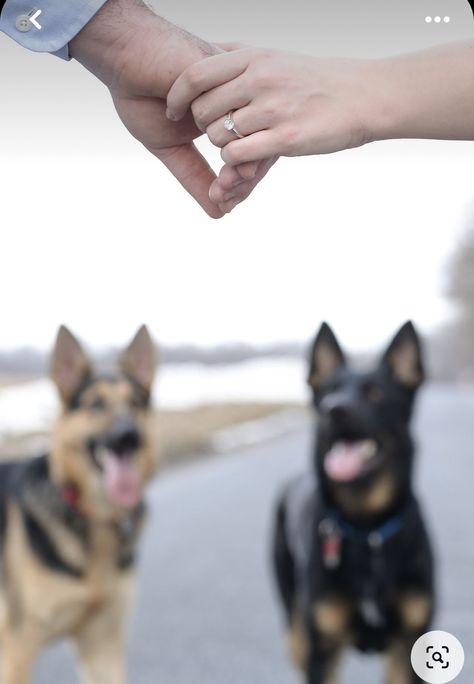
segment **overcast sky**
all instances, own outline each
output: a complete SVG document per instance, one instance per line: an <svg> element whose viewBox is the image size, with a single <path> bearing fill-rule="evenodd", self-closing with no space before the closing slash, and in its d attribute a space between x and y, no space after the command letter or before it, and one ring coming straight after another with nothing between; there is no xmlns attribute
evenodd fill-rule
<svg viewBox="0 0 474 684"><path fill-rule="evenodd" d="M59 323L65 322L92 345L122 344L142 321L148 323L158 340L209 345L234 339L258 343L309 338L323 317L331 322L352 350L379 345L406 317L412 317L427 332L451 314L442 294L446 260L466 222L466 210L474 195L474 143L407 141L386 142L327 157L281 160L247 203L219 223L207 218L166 171L122 128L104 87L75 63L27 52L0 34L1 89L0 188L2 219L0 347L49 346ZM202 0L198 3L161 0L155 4L163 15L210 40L236 40L323 55L380 56L473 36L474 22L467 0L344 0L275 2L248 0L231 3ZM450 24L426 24L426 15L451 16ZM203 147L218 168L219 154L204 143Z"/></svg>

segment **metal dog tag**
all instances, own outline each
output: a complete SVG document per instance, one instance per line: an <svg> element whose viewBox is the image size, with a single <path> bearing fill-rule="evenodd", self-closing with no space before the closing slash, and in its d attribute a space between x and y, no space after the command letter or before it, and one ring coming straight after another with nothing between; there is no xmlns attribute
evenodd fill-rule
<svg viewBox="0 0 474 684"><path fill-rule="evenodd" d="M322 538L322 553L324 565L327 569L333 570L338 568L340 566L342 547L342 536L339 527L335 521L327 517L326 519L322 520L319 526L319 531Z"/></svg>
<svg viewBox="0 0 474 684"><path fill-rule="evenodd" d="M370 626L374 628L380 628L384 626L386 621L377 603L374 599L367 597L361 600L359 608L363 618L366 623Z"/></svg>

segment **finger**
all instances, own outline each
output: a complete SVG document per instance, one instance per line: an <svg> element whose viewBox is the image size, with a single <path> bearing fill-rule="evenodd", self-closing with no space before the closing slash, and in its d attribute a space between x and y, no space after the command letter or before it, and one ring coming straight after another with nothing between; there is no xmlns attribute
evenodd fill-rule
<svg viewBox="0 0 474 684"><path fill-rule="evenodd" d="M221 148L238 139L236 130L243 138L269 127L272 122L266 110L252 104L232 112L232 118L235 125L235 130L227 130L225 123L227 116L220 118L209 125L206 129L206 133L212 143L216 146ZM265 157L261 156L257 159L268 158L269 154Z"/></svg>
<svg viewBox="0 0 474 684"><path fill-rule="evenodd" d="M260 161L251 162L233 167L225 164L222 168L218 178L220 186L227 190L231 190L235 186L246 180L252 180L256 175L259 167Z"/></svg>
<svg viewBox="0 0 474 684"><path fill-rule="evenodd" d="M249 162L241 164L235 167L239 175L244 179L248 180L252 180L256 175L258 170L259 162L255 161L253 162Z"/></svg>
<svg viewBox="0 0 474 684"><path fill-rule="evenodd" d="M224 194L231 192L234 188L248 180L241 176L238 170L238 167L233 167L228 165L224 165L221 170L217 179L211 184L210 197L212 201L216 204L223 201Z"/></svg>
<svg viewBox="0 0 474 684"><path fill-rule="evenodd" d="M246 70L251 52L246 50L239 50L234 52L224 53L207 58L193 64L184 71L176 80L168 93L167 102L167 116L174 121L180 120L189 108L192 102L203 93L234 79Z"/></svg>
<svg viewBox="0 0 474 684"><path fill-rule="evenodd" d="M234 199L220 204L219 205L219 210L224 214L228 214L232 212L235 207L243 201L237 198Z"/></svg>
<svg viewBox="0 0 474 684"><path fill-rule="evenodd" d="M278 157L273 157L270 159L262 160L257 166L257 171L253 179L246 181L244 180L236 181L238 175L235 167L224 166L221 171L217 180L212 183L210 191L210 196L214 202L218 205L221 210L227 213L231 207L236 201L240 202L247 198L258 184L265 176L278 159ZM234 181L229 190L228 183Z"/></svg>
<svg viewBox="0 0 474 684"><path fill-rule="evenodd" d="M259 166L259 169L257 175L253 181L245 182L239 185L236 189L236 192L233 197L226 193L225 200L223 197L223 201L218 203L219 209L224 213L229 213L239 204L249 197L255 188L265 176L276 161L277 157L268 160L264 160ZM219 183L218 179L215 183Z"/></svg>
<svg viewBox="0 0 474 684"><path fill-rule="evenodd" d="M234 79L205 93L192 102L191 109L195 123L202 132L205 132L209 125L219 119L226 116L231 110L238 110L248 105L252 98L252 93L245 75L241 75Z"/></svg>
<svg viewBox="0 0 474 684"><path fill-rule="evenodd" d="M221 157L225 163L234 166L249 162L271 157L282 154L282 143L281 138L274 129L271 130L262 130L241 139L235 140L226 145L221 152Z"/></svg>
<svg viewBox="0 0 474 684"><path fill-rule="evenodd" d="M221 218L224 214L209 197L211 184L216 180L216 176L207 162L194 145L190 143L160 150L154 153L165 165L187 191L212 218Z"/></svg>

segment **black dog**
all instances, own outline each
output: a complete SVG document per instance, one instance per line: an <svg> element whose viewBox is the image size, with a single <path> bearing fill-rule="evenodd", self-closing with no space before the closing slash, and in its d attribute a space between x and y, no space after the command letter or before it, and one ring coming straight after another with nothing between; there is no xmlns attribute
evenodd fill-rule
<svg viewBox="0 0 474 684"><path fill-rule="evenodd" d="M319 419L314 462L316 477L308 475L290 484L279 502L274 543L274 559L278 586L288 621L290 649L294 661L305 675L308 684L329 684L335 682L337 661L345 648L352 645L363 651L385 652L387 656L387 683L392 684L410 684L421 681L411 670L410 651L417 638L428 629L433 613L433 562L429 539L412 487L413 443L408 429L416 392L424 377L419 340L412 324L407 322L398 332L377 367L370 372L360 373L350 369L335 337L327 324L322 325L312 348L309 378Z"/></svg>

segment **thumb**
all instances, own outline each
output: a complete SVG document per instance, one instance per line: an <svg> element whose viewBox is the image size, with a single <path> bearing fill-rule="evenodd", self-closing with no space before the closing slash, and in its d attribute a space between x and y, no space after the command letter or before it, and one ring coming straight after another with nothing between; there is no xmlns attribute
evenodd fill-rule
<svg viewBox="0 0 474 684"><path fill-rule="evenodd" d="M157 151L151 150L154 155L159 158L185 189L199 204L211 218L220 219L224 214L209 197L209 193L211 185L217 177L206 160L192 142L181 145L161 149Z"/></svg>

